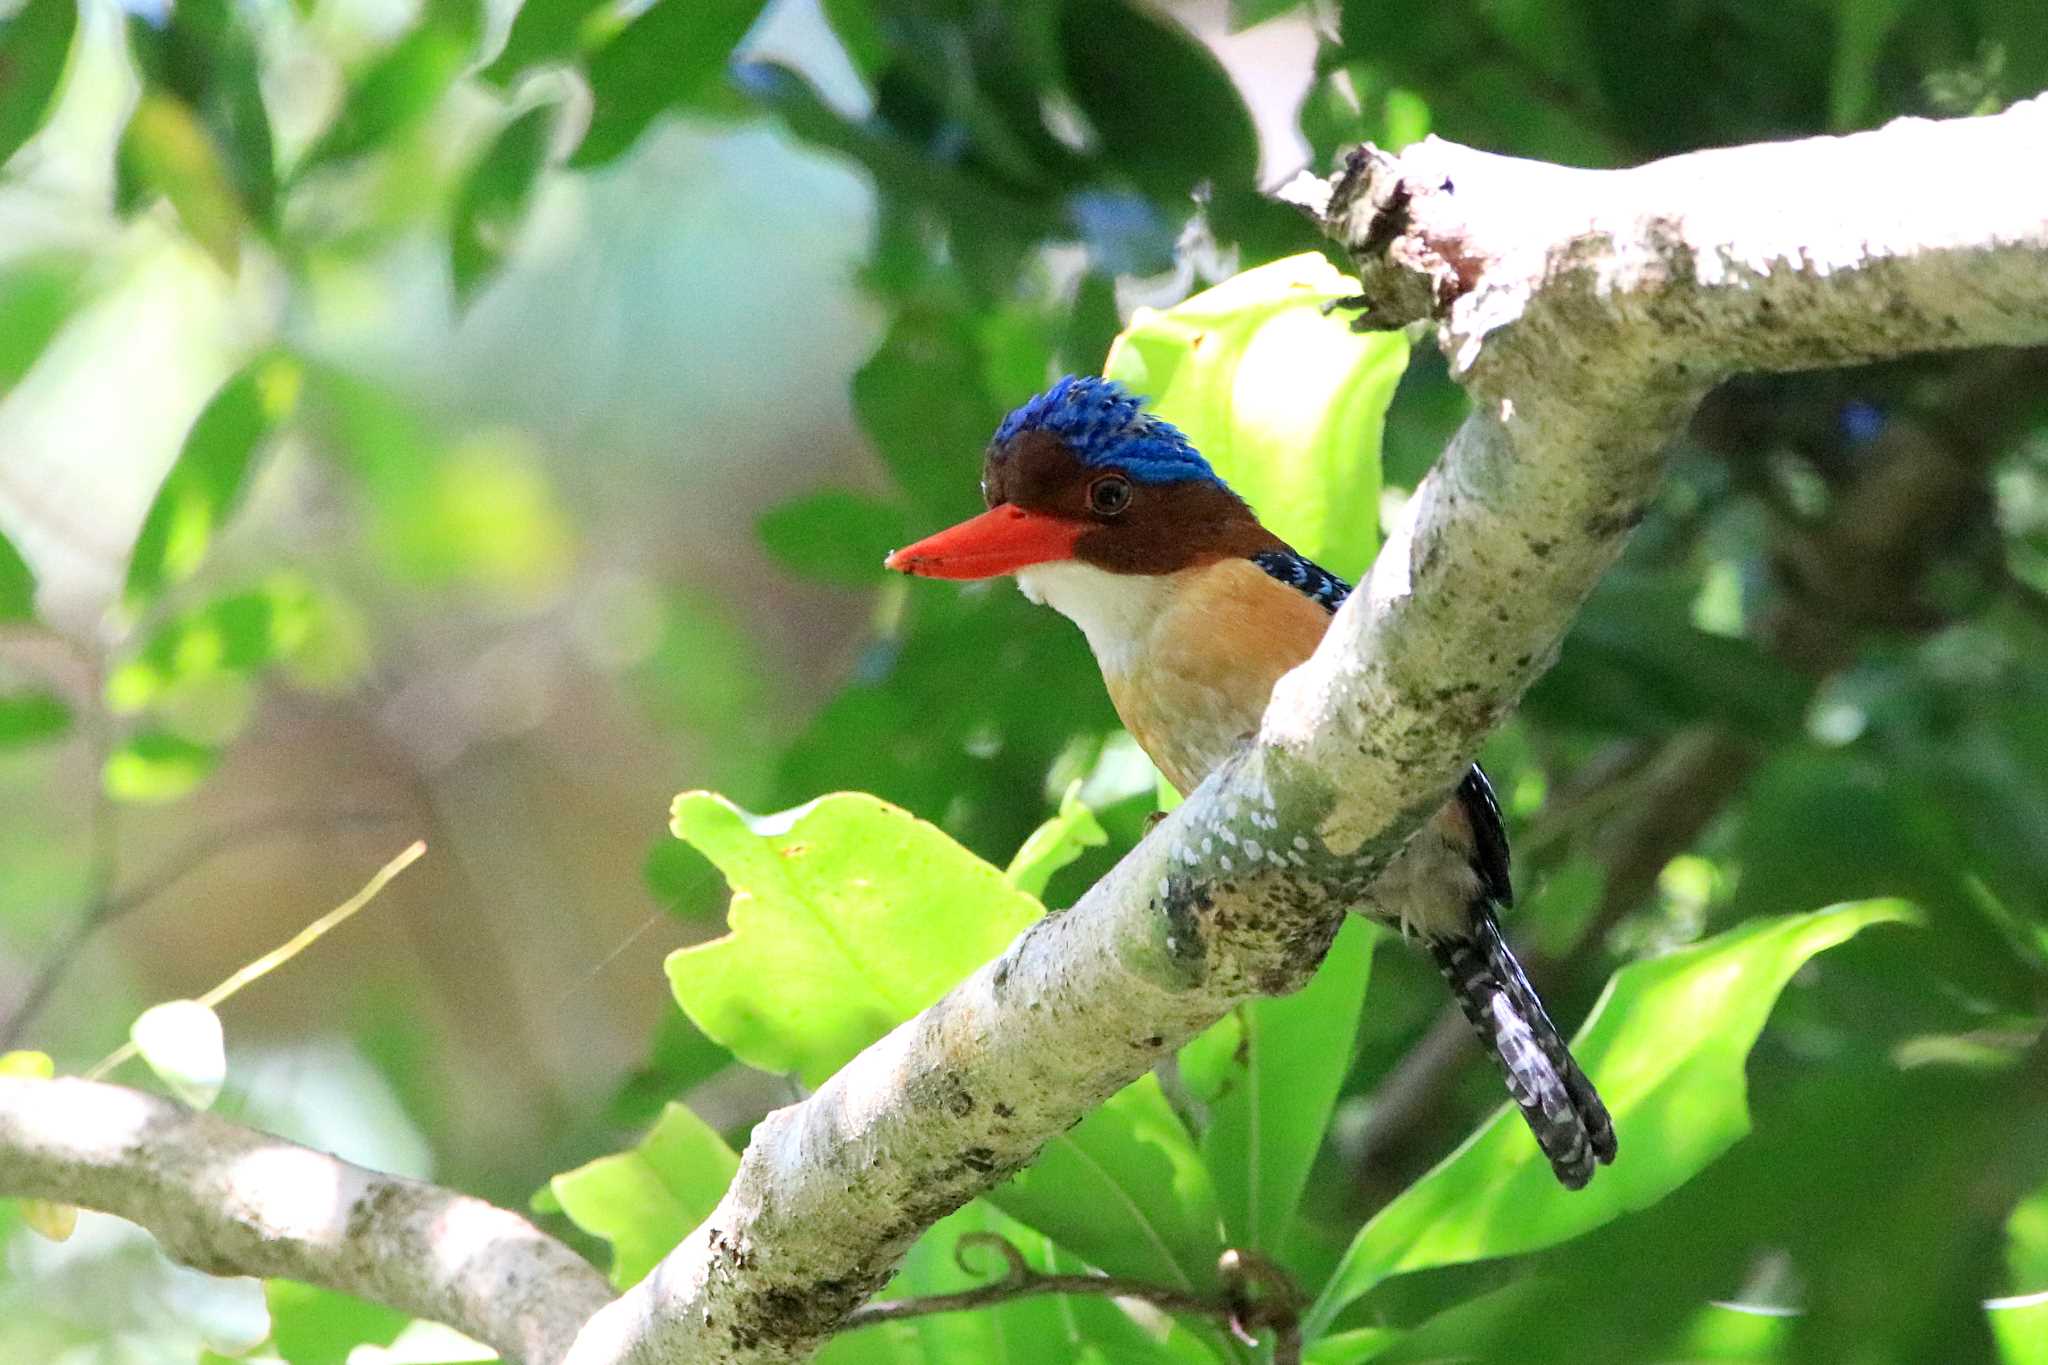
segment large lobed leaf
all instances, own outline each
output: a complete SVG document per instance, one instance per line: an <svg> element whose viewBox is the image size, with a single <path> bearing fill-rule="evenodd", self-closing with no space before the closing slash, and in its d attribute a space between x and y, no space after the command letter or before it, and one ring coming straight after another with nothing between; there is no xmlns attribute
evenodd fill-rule
<svg viewBox="0 0 2048 1365"><path fill-rule="evenodd" d="M1401 333L1352 334L1345 316L1324 309L1358 288L1317 253L1305 253L1250 270L1162 312L1141 308L1113 346L1103 372L1152 399L1151 407L1179 426L1268 526L1301 552L1353 582L1369 566L1378 542L1381 437L1386 409L1407 362L1408 344Z"/></svg>
<svg viewBox="0 0 2048 1365"><path fill-rule="evenodd" d="M1342 1309L1391 1275L1532 1251L1580 1236L1628 1212L1653 1204L1722 1154L1749 1130L1745 1060L1784 985L1808 959L1876 922L1911 922L1915 913L1902 902L1880 900L1748 923L1687 949L1625 967L1613 977L1572 1047L1615 1118L1621 1156L1583 1191L1559 1187L1517 1113L1505 1107L1437 1167L1376 1215L1355 1238L1310 1316L1313 1328L1326 1328Z"/></svg>
<svg viewBox="0 0 2048 1365"><path fill-rule="evenodd" d="M895 1025L933 1003L961 978L996 955L1043 912L1038 902L938 829L877 798L857 793L834 794L781 814L755 817L712 793L691 792L675 799L671 828L714 863L734 887L728 936L673 952L666 967L678 1001L700 1029L760 1070L795 1073L814 1087Z"/></svg>

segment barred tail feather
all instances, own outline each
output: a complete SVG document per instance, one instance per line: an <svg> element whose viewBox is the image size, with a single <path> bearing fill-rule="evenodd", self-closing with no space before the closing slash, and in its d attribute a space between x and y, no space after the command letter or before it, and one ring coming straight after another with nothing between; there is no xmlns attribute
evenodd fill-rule
<svg viewBox="0 0 2048 1365"><path fill-rule="evenodd" d="M1550 1019L1502 935L1489 905L1475 907L1471 935L1431 941L1431 950L1455 997L1481 1040L1503 1072L1510 1093L1561 1183L1573 1190L1585 1186L1598 1163L1614 1161L1617 1140L1607 1110Z"/></svg>

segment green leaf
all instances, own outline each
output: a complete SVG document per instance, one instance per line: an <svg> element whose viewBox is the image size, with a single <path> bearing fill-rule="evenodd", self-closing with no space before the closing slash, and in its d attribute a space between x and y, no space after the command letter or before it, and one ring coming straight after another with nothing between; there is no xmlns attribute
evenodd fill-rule
<svg viewBox="0 0 2048 1365"><path fill-rule="evenodd" d="M28 0L0 23L0 53L6 57L0 66L0 163L5 163L41 126L64 73L80 8L75 0Z"/></svg>
<svg viewBox="0 0 2048 1365"><path fill-rule="evenodd" d="M984 1196L998 1207L1049 1236L1062 1247L1108 1273L1134 1276L1182 1289L1205 1289L1214 1284L1217 1258L1224 1250L1214 1188L1193 1141L1165 1098L1156 1076L1148 1074L1118 1093L1076 1127L1051 1141L1033 1164Z"/></svg>
<svg viewBox="0 0 2048 1365"><path fill-rule="evenodd" d="M659 113L695 101L724 72L733 50L765 9L765 0L658 0L589 58L586 69L594 101L589 128L571 163L579 168L602 164L626 151Z"/></svg>
<svg viewBox="0 0 2048 1365"><path fill-rule="evenodd" d="M980 453L1003 416L1002 404L985 390L980 334L971 319L957 311L920 309L900 313L878 350L854 376L851 395L859 420L899 484L923 515L941 526L981 508L977 489Z"/></svg>
<svg viewBox="0 0 2048 1365"><path fill-rule="evenodd" d="M466 305L481 285L501 267L526 216L537 183L545 166L557 119L556 105L545 104L526 111L506 124L470 172L457 197L450 232L451 272L458 304Z"/></svg>
<svg viewBox="0 0 2048 1365"><path fill-rule="evenodd" d="M887 553L911 539L901 507L866 494L829 489L800 496L776 505L761 516L756 528L766 549L781 563L802 576L852 586L870 586L885 577L881 562Z"/></svg>
<svg viewBox="0 0 2048 1365"><path fill-rule="evenodd" d="M1986 1306L1992 1335L1997 1345L1999 1365L2048 1365L2048 1296L2037 1294L2014 1299L1994 1301Z"/></svg>
<svg viewBox="0 0 2048 1365"><path fill-rule="evenodd" d="M218 1015L206 1004L192 1000L175 1000L152 1006L134 1020L129 1036L141 1058L178 1099L197 1109L208 1109L218 1096L225 1079L226 1065L223 1032Z"/></svg>
<svg viewBox="0 0 2048 1365"><path fill-rule="evenodd" d="M553 1177L548 1187L563 1212L583 1230L613 1243L612 1281L622 1289L638 1282L662 1257L701 1223L718 1204L738 1167L738 1155L701 1119L683 1104L669 1103L651 1131L632 1150L600 1159Z"/></svg>
<svg viewBox="0 0 2048 1365"><path fill-rule="evenodd" d="M1232 31L1239 31L1263 23L1304 6L1308 0L1229 0L1229 22Z"/></svg>
<svg viewBox="0 0 2048 1365"><path fill-rule="evenodd" d="M138 201L150 194L160 194L171 203L188 234L231 276L237 269L245 220L242 206L223 158L192 110L181 101L157 90L144 90L122 136L118 155L125 200Z"/></svg>
<svg viewBox="0 0 2048 1365"><path fill-rule="evenodd" d="M177 799L193 789L210 774L219 761L219 751L158 729L135 734L109 755L103 773L103 786L108 795L118 800L139 803L160 803Z"/></svg>
<svg viewBox="0 0 2048 1365"><path fill-rule="evenodd" d="M936 1000L968 973L994 957L1043 912L1038 902L934 827L875 797L843 792L776 815L753 816L712 793L692 792L676 797L670 828L715 863L733 887L728 936L672 952L666 966L677 1000L701 1030L762 1071L797 1073L807 1085L817 1086L862 1049Z"/></svg>
<svg viewBox="0 0 2048 1365"><path fill-rule="evenodd" d="M1572 1047L1616 1119L1620 1156L1581 1192L1559 1187L1518 1115L1506 1106L1438 1166L1386 1207L1359 1232L1309 1318L1314 1331L1326 1327L1342 1309L1391 1275L1538 1250L1581 1235L1629 1211L1652 1205L1723 1153L1749 1130L1744 1061L1786 982L1809 958L1876 922L1913 922L1916 914L1900 901L1867 901L1789 917L1751 921L1692 947L1617 971Z"/></svg>
<svg viewBox="0 0 2048 1365"><path fill-rule="evenodd" d="M0 327L0 395L7 392L26 375L86 295L82 285L83 259L62 253L36 253L0 265L0 318L6 318L6 327Z"/></svg>
<svg viewBox="0 0 2048 1365"><path fill-rule="evenodd" d="M10 541L0 535L0 622L25 622L33 619L36 582L34 572Z"/></svg>
<svg viewBox="0 0 2048 1365"><path fill-rule="evenodd" d="M855 71L871 80L887 66L890 54L888 39L871 0L820 0L821 13L838 39Z"/></svg>
<svg viewBox="0 0 2048 1365"><path fill-rule="evenodd" d="M1783 738L1800 732L1814 683L1748 640L1705 633L1691 624L1689 608L1695 589L1682 575L1653 575L1621 571L1608 576L1575 620L1555 666L1531 691L1527 704L1539 720L1599 732L1659 733L1712 720L1761 738Z"/></svg>
<svg viewBox="0 0 2048 1365"><path fill-rule="evenodd" d="M197 568L241 496L254 455L296 408L303 378L299 364L288 356L271 352L251 362L220 389L201 412L148 511L132 555L123 600L131 611L140 611L165 588L187 579Z"/></svg>
<svg viewBox="0 0 2048 1365"><path fill-rule="evenodd" d="M1068 0L1060 9L1060 45L1067 87L1099 138L1104 155L1148 195L1163 204L1186 205L1196 188L1207 183L1224 195L1256 184L1259 146L1251 117L1224 67L1197 38L1175 22L1127 0ZM1144 72L1144 99L1132 99L1132 73Z"/></svg>
<svg viewBox="0 0 2048 1365"><path fill-rule="evenodd" d="M137 654L118 665L109 675L104 693L108 709L117 714L132 714L149 707L178 685L229 673L247 673L290 658L315 638L323 623L324 604L301 575L278 573L261 587L224 596L167 621Z"/></svg>
<svg viewBox="0 0 2048 1365"><path fill-rule="evenodd" d="M1298 550L1353 582L1369 565L1378 542L1381 433L1388 403L1408 359L1402 333L1352 334L1343 315L1324 315L1323 305L1357 292L1357 285L1314 252L1249 270L1164 312L1141 308L1113 346L1104 373L1151 397L1153 408L1180 427L1269 527Z"/></svg>
<svg viewBox="0 0 2048 1365"><path fill-rule="evenodd" d="M403 1313L323 1288L284 1279L265 1280L264 1291L272 1325L272 1346L289 1365L345 1365L355 1345L389 1345L410 1320Z"/></svg>
<svg viewBox="0 0 2048 1365"><path fill-rule="evenodd" d="M191 232L232 272L245 219L267 228L273 222L276 194L274 151L255 38L241 11L228 0L179 0L166 17L131 14L126 29L145 86L122 140L118 202L124 213L134 208L141 190L168 196Z"/></svg>
<svg viewBox="0 0 2048 1365"><path fill-rule="evenodd" d="M474 54L483 21L479 0L428 0L419 23L354 80L333 123L305 155L295 174L374 151L420 123L436 108Z"/></svg>
<svg viewBox="0 0 2048 1365"><path fill-rule="evenodd" d="M484 79L506 86L529 67L575 57L616 29L617 0L523 0L513 21L503 50L481 74Z"/></svg>
<svg viewBox="0 0 2048 1365"><path fill-rule="evenodd" d="M1005 876L1018 888L1041 899L1051 876L1080 857L1087 848L1104 846L1109 838L1091 809L1079 798L1083 780L1077 779L1068 785L1057 814L1034 831L1018 850L1005 870Z"/></svg>
<svg viewBox="0 0 2048 1365"><path fill-rule="evenodd" d="M1377 933L1366 920L1350 917L1309 985L1290 996L1258 999L1240 1007L1223 1027L1232 1044L1219 1066L1211 1064L1199 1078L1183 1070L1188 1083L1209 1110L1200 1150L1214 1181L1229 1243L1277 1256L1286 1239L1352 1057Z"/></svg>
<svg viewBox="0 0 2048 1365"><path fill-rule="evenodd" d="M941 1365L1002 1361L1002 1365L1164 1365L1168 1362L1213 1359L1178 1325L1164 1341L1156 1339L1105 1295L1040 1295L1000 1302L973 1311L930 1315L864 1330L855 1339L873 1349L897 1343L901 1351L890 1358ZM1077 1274L1085 1269L1037 1231L1009 1218L987 1201L977 1199L937 1223L918 1240L882 1299L957 1293L999 1281L1009 1268L997 1249L962 1240L993 1235L1010 1242L1033 1270L1043 1274ZM836 1358L828 1350L820 1365L830 1365Z"/></svg>

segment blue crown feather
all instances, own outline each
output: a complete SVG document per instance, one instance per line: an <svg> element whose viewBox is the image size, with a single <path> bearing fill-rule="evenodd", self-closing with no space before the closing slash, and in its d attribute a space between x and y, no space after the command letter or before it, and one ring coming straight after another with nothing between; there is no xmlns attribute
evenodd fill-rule
<svg viewBox="0 0 2048 1365"><path fill-rule="evenodd" d="M996 431L992 442L1000 447L1028 430L1043 430L1060 439L1086 466L1116 466L1138 483L1161 484L1198 480L1221 482L1211 466L1176 427L1142 408L1143 399L1132 395L1115 381L1089 376L1068 376L1010 413Z"/></svg>

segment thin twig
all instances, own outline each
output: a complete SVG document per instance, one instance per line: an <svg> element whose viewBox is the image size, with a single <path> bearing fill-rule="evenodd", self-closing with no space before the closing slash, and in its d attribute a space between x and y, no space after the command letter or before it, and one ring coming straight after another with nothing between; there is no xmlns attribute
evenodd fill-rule
<svg viewBox="0 0 2048 1365"><path fill-rule="evenodd" d="M852 1312L843 1330L928 1315L985 1308L1021 1298L1047 1294L1076 1294L1140 1300L1162 1310L1217 1320L1247 1346L1254 1345L1261 1329L1274 1332L1274 1365L1299 1365L1302 1346L1299 1327L1302 1296L1288 1274L1263 1256L1235 1249L1226 1251L1217 1263L1221 1291L1207 1295L1120 1275L1040 1273L1014 1243L994 1232L965 1233L955 1245L954 1260L964 1273L979 1273L968 1262L970 1252L981 1247L999 1252L1006 1265L1002 1279L959 1292L873 1302Z"/></svg>
<svg viewBox="0 0 2048 1365"><path fill-rule="evenodd" d="M45 958L20 1003L0 1027L0 1050L13 1045L47 1000L94 934L144 906L221 853L276 835L302 830L310 832L345 826L389 823L399 818L394 812L366 810L306 810L272 813L248 823L200 836L121 892L113 893L94 873L95 892L88 907ZM111 827L107 815L94 815L95 850L108 838L98 831ZM109 802L102 790L94 811ZM111 872L112 861L109 855L105 864ZM94 865L98 866L100 854L96 850Z"/></svg>
<svg viewBox="0 0 2048 1365"><path fill-rule="evenodd" d="M417 840L379 869L357 893L305 927L281 945L239 969L200 997L197 1002L212 1009L247 985L293 958L329 931L343 923L375 898L393 878L427 852L424 840ZM87 1080L98 1080L136 1054L138 1049L132 1041L123 1045L84 1074Z"/></svg>

